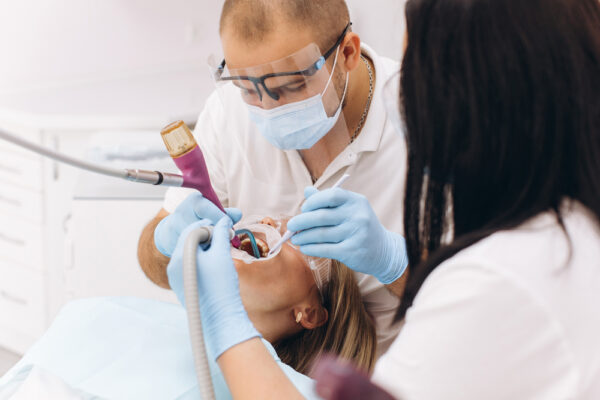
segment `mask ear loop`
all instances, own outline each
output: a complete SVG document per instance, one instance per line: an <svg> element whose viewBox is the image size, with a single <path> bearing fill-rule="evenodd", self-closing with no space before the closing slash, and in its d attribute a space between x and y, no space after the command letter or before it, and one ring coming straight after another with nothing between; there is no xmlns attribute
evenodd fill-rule
<svg viewBox="0 0 600 400"><path fill-rule="evenodd" d="M333 75L335 71L335 68L337 64L337 61L339 53L339 46L337 50L336 49L336 54L334 60L334 62L331 73L328 80L326 85L324 89L321 94L322 97L328 88L330 83L331 83Z"/></svg>
<svg viewBox="0 0 600 400"><path fill-rule="evenodd" d="M334 115L334 116L339 113L340 113L342 108L345 97L347 93L348 84L349 78L349 72L347 72L346 75L344 90L340 103ZM329 85L332 80L333 75L335 71L335 68L337 64L337 61L339 53L339 47L338 47L334 61L333 68L325 88L321 94L321 98L323 96L329 86Z"/></svg>

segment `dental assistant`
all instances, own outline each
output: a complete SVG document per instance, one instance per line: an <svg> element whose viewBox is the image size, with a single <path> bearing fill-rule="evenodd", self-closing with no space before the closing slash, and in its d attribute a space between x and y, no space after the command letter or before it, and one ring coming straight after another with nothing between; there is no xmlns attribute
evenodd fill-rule
<svg viewBox="0 0 600 400"><path fill-rule="evenodd" d="M404 201L407 241L411 270L399 315L405 322L398 337L378 362L372 380L399 399L600 399L600 204L600 3L596 0L491 0L408 0L406 7L408 46L403 59L401 89L408 147L408 178ZM227 230L232 222L224 217L215 227L215 241L208 250L198 250L199 280L203 294L200 304L203 319L216 337L224 338L217 361L235 398L301 398L261 345L239 299L236 274L230 258ZM319 230L325 244L313 244L315 250L337 246L326 239L334 228L307 228ZM299 218L318 211L323 219L335 216L338 207L333 202L330 207L303 213ZM311 194L308 201L326 191ZM343 191L330 190L335 197Z"/></svg>
<svg viewBox="0 0 600 400"><path fill-rule="evenodd" d="M209 98L195 128L195 137L205 156L213 187L223 205L239 209L228 211L235 222L241 217L240 209L246 216L259 215L293 216L300 213L306 186L325 189L332 186L344 173L351 174L340 199L351 207L350 218L344 228L355 230L354 249L337 258L355 270L365 305L376 321L379 353L385 351L397 334L400 325L392 322L403 287L403 273L407 266L400 200L404 189L406 154L405 139L397 133L388 117L383 98L383 86L398 71L399 63L379 56L353 32L346 3L342 0L311 1L226 0L219 25L224 57L212 57L210 64L218 88ZM169 189L163 208L141 234L138 253L141 266L149 278L159 286L169 288L166 268L181 232L192 223L206 217L216 223L223 214L205 198L186 189ZM360 251L361 246L376 242L380 247L371 252Z"/></svg>

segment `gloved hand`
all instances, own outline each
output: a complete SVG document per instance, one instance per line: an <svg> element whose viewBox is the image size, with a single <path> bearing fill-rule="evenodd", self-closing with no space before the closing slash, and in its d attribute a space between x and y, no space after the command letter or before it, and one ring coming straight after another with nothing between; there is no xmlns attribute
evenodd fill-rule
<svg viewBox="0 0 600 400"><path fill-rule="evenodd" d="M387 230L382 226L366 198L362 195L339 188L320 191L312 187L306 187L305 192L306 200L301 209L302 213L288 221L287 230L298 232L291 239L292 244L299 246L301 251L307 255L338 260L353 270L375 276L382 283L389 284L401 277L408 264L405 240L401 235Z"/></svg>
<svg viewBox="0 0 600 400"><path fill-rule="evenodd" d="M181 233L187 226L202 219L208 219L213 224L220 220L225 214L215 205L209 200L205 198L198 192L194 192L187 197L176 209L173 213L162 219L155 229L154 234L154 240L156 248L165 256L170 257L172 254ZM242 214L240 210L236 208L227 208L226 211L233 223L237 223L241 218Z"/></svg>
<svg viewBox="0 0 600 400"><path fill-rule="evenodd" d="M235 345L255 337L261 336L250 321L242 303L239 290L238 276L230 254L230 241L229 234L232 224L231 218L223 217L218 222L214 229L210 245L205 249L199 247L197 253L198 288L201 317L207 345L216 359L225 351ZM185 241L192 231L202 226L211 225L209 220L201 220L188 226L181 234L168 266L167 271L170 286L184 306L183 265L183 256Z"/></svg>

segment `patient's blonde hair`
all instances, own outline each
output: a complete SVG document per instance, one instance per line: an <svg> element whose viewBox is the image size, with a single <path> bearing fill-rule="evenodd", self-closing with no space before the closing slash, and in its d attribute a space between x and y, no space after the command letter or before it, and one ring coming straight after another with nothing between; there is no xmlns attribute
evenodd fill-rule
<svg viewBox="0 0 600 400"><path fill-rule="evenodd" d="M376 332L374 322L364 306L358 285L352 271L344 265L334 260L331 267L330 279L323 291L323 306L327 309L329 316L327 322L322 326L311 330L307 329L291 337L285 338L273 344L282 361L300 372L308 375L315 360L318 356L325 353L332 354L349 361L366 372L370 372L373 366L376 352Z"/></svg>

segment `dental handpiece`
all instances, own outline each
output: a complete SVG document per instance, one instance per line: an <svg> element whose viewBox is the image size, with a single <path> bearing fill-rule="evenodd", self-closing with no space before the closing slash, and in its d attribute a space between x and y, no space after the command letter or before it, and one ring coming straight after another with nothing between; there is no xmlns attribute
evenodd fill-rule
<svg viewBox="0 0 600 400"><path fill-rule="evenodd" d="M0 128L0 138L41 155L76 168L99 174L123 179L134 182L174 187L185 187L197 189L220 209L225 212L211 185L203 155L188 128L181 120L165 128L161 133L164 142L175 163L182 172L184 176L165 172L136 169L121 169L100 165L63 154L24 139ZM236 235L231 243L237 248L240 244L240 240Z"/></svg>
<svg viewBox="0 0 600 400"><path fill-rule="evenodd" d="M212 186L204 156L193 136L192 132L183 121L177 121L164 128L161 132L162 138L173 160L182 173L183 179L182 186L198 190L203 196L214 204L224 213L226 212ZM232 241L232 245L238 249L240 245L240 240L236 235Z"/></svg>
<svg viewBox="0 0 600 400"><path fill-rule="evenodd" d="M294 232L287 230L282 237L274 246L269 252L268 256L271 256L273 254L286 242L297 232ZM331 189L333 189L341 187L342 185L350 176L349 174L344 174L332 187Z"/></svg>

